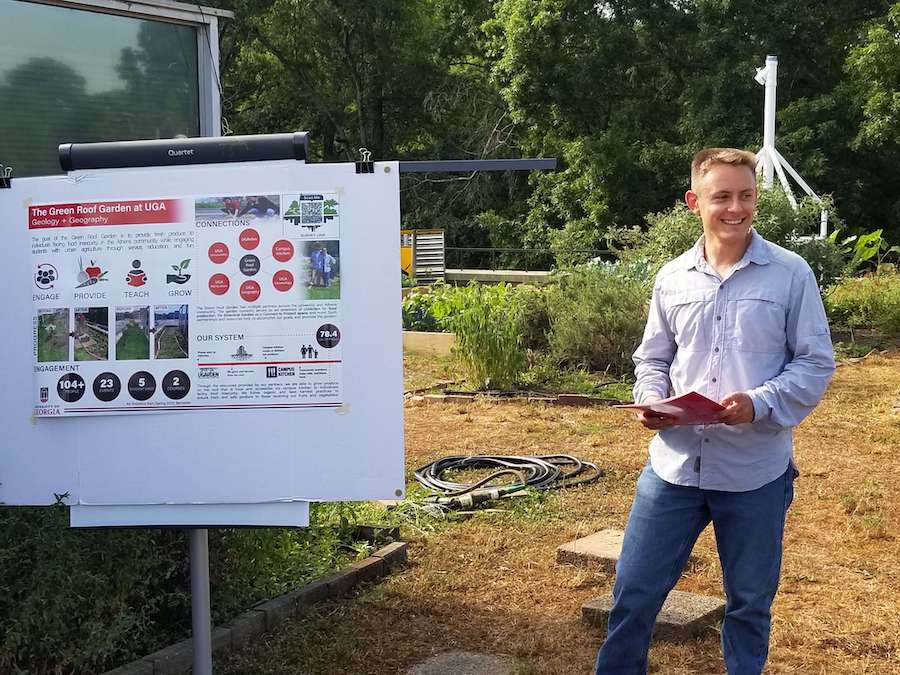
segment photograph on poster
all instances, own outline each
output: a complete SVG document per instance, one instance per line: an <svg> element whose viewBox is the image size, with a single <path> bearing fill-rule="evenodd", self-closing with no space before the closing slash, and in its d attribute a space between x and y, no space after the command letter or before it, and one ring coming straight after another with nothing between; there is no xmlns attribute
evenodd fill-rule
<svg viewBox="0 0 900 675"><path fill-rule="evenodd" d="M149 321L150 309L147 305L140 307L116 307L116 345L115 352L117 360L141 360L150 358Z"/></svg>
<svg viewBox="0 0 900 675"><path fill-rule="evenodd" d="M252 195L248 196L214 196L197 199L195 203L195 215L196 219L236 218L247 219L273 217L280 214L280 199L278 195Z"/></svg>
<svg viewBox="0 0 900 675"><path fill-rule="evenodd" d="M74 335L74 361L104 361L108 359L109 311L107 307L91 307L89 308L75 308L74 313L75 330Z"/></svg>
<svg viewBox="0 0 900 675"><path fill-rule="evenodd" d="M340 242L336 240L312 241L303 243L303 264L306 277L307 289L307 296L309 300L340 299Z"/></svg>
<svg viewBox="0 0 900 675"><path fill-rule="evenodd" d="M67 361L69 358L68 341L69 312L68 308L53 308L49 309L39 309L37 313L37 362L45 362Z"/></svg>
<svg viewBox="0 0 900 675"><path fill-rule="evenodd" d="M154 359L173 359L188 358L189 354L188 339L189 334L188 317L188 304L164 305L155 306L154 311L155 342Z"/></svg>

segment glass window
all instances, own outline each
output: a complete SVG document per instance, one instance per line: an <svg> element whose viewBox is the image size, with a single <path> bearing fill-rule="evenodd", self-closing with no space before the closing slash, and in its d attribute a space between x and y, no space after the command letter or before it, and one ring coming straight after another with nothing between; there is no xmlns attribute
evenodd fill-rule
<svg viewBox="0 0 900 675"><path fill-rule="evenodd" d="M57 148L60 143L167 138L181 134L199 136L199 112L197 34L195 27L14 0L0 0L0 163L14 167L14 177L60 173Z"/></svg>

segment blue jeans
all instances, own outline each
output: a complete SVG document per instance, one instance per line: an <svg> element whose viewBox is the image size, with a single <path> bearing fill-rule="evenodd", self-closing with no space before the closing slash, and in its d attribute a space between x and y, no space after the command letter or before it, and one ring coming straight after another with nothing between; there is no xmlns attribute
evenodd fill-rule
<svg viewBox="0 0 900 675"><path fill-rule="evenodd" d="M607 637L598 654L596 664L596 675L644 675L647 671L647 655L656 618L668 594L679 578L697 538L709 523L713 523L727 598L726 611L721 633L723 653L729 675L760 675L767 659L770 628L770 609L779 583L785 515L792 500L795 470L791 464L781 477L755 490L744 492L726 492L673 485L660 479L648 464L641 474L625 533L622 552L618 563Z"/></svg>

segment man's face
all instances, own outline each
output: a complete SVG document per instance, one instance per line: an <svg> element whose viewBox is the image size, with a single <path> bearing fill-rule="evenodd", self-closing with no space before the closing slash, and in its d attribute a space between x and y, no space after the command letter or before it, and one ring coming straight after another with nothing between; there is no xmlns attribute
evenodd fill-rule
<svg viewBox="0 0 900 675"><path fill-rule="evenodd" d="M706 236L717 239L724 244L746 242L752 223L757 201L757 190L755 173L748 167L725 164L714 164L685 197L688 207L701 218Z"/></svg>

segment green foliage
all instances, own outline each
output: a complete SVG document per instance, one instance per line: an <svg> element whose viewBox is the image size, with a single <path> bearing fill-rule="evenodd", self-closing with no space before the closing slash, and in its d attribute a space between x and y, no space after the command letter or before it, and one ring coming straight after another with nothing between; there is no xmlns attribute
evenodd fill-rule
<svg viewBox="0 0 900 675"><path fill-rule="evenodd" d="M833 240L826 238L803 238L789 242L788 247L806 260L815 275L820 290L825 288L840 278L847 270L847 259L839 247L835 245Z"/></svg>
<svg viewBox="0 0 900 675"><path fill-rule="evenodd" d="M221 529L210 532L210 570L214 616L215 622L223 622L261 599L274 597L317 577L323 576L346 562L348 545L351 541L355 516L353 503L310 503L310 527L301 529L283 528L263 528Z"/></svg>
<svg viewBox="0 0 900 675"><path fill-rule="evenodd" d="M453 311L446 316L445 325L456 334L456 350L466 369L470 379L483 388L507 388L517 382L525 368L526 360L522 344L522 307L513 288L503 283L493 286L485 286L474 283L466 287L464 292L455 294Z"/></svg>
<svg viewBox="0 0 900 675"><path fill-rule="evenodd" d="M887 14L869 25L865 38L851 50L846 61L846 69L857 84L862 106L863 120L855 140L858 145L871 147L883 152L887 148L897 148L900 135L900 41L896 38L900 30L900 3L896 3L888 10Z"/></svg>
<svg viewBox="0 0 900 675"><path fill-rule="evenodd" d="M548 347L548 336L550 329L549 299L553 287L544 286L520 285L516 290L522 309L522 347L528 350L544 352Z"/></svg>
<svg viewBox="0 0 900 675"><path fill-rule="evenodd" d="M640 341L646 319L647 289L640 283L626 277L609 273L608 269L598 266L584 266L558 276L558 284L550 290L547 300L550 323L548 339L550 360L560 366L606 372L615 375L630 373L632 369L631 356Z"/></svg>
<svg viewBox="0 0 900 675"><path fill-rule="evenodd" d="M883 236L883 229L878 230L860 235L854 235L841 240L838 245L839 232L835 231L829 237L829 241L837 246L841 253L852 256L847 266L847 272L855 272L868 263L877 272L889 255L900 254L900 246L890 246Z"/></svg>
<svg viewBox="0 0 900 675"><path fill-rule="evenodd" d="M885 273L847 278L831 288L825 296L825 306L832 323L852 328L873 328L881 331L888 336L900 336L900 275L896 272Z"/></svg>
<svg viewBox="0 0 900 675"><path fill-rule="evenodd" d="M421 288L408 294L402 301L403 330L408 330L432 332L452 332L447 323L449 316L460 310L466 303L466 296L472 293L464 287L458 287L438 283L426 288Z"/></svg>
<svg viewBox="0 0 900 675"><path fill-rule="evenodd" d="M188 547L183 530L69 530L67 508L59 507L0 507L0 648L0 672L37 674L102 672L185 637L190 627ZM214 621L223 622L253 604L334 569L353 555L351 533L355 515L352 504L311 504L309 528L219 529L209 531L211 589Z"/></svg>
<svg viewBox="0 0 900 675"><path fill-rule="evenodd" d="M174 531L129 530L82 531L67 529L68 509L61 507L0 507L0 637L0 671L42 673L79 671L100 672L117 663L136 658L181 636L189 627L190 607L187 589L187 547L182 533Z"/></svg>

